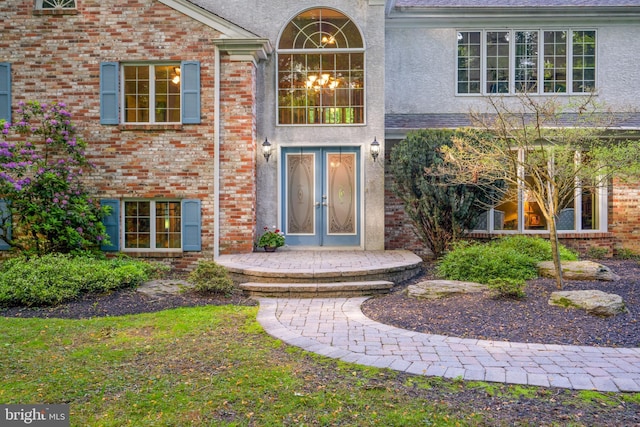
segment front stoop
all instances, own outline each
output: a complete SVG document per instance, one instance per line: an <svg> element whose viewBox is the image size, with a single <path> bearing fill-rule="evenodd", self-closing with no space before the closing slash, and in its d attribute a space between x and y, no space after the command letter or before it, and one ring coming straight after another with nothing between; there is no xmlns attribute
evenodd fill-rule
<svg viewBox="0 0 640 427"><path fill-rule="evenodd" d="M248 295L254 297L295 298L323 298L368 296L387 293L391 290L394 284L388 281L361 281L359 282L312 283L267 283L249 282L240 284L239 287Z"/></svg>

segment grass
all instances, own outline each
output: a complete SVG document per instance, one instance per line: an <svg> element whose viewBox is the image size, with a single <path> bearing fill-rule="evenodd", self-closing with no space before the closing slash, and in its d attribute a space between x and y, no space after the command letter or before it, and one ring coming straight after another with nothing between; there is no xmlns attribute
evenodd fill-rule
<svg viewBox="0 0 640 427"><path fill-rule="evenodd" d="M490 406L503 408L526 399L538 399L546 405L552 396L559 406L570 405L572 411L583 414L593 411L616 411L622 406L636 412L640 401L637 395L596 393L584 394L561 390L540 392L538 388L448 380L406 375L394 371L363 367L320 357L286 345L266 335L255 320L257 307L227 307L184 308L140 315L79 320L0 318L0 403L69 403L72 426L173 426L194 425L265 426L298 425L390 426L423 425L445 426L497 424ZM620 406L611 408L610 401L617 401ZM509 424L523 416L516 413Z"/></svg>

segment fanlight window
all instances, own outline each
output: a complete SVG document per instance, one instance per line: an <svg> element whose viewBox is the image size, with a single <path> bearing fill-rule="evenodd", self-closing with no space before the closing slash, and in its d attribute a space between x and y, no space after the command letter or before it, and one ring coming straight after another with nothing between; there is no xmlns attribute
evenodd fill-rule
<svg viewBox="0 0 640 427"><path fill-rule="evenodd" d="M55 9L76 9L76 0L36 0L36 9L42 9L46 10Z"/></svg>
<svg viewBox="0 0 640 427"><path fill-rule="evenodd" d="M298 15L289 23L281 34L278 49L278 124L304 125L309 124L358 124L364 122L364 46L361 33L353 21L341 13L331 9L321 8L306 11Z"/></svg>

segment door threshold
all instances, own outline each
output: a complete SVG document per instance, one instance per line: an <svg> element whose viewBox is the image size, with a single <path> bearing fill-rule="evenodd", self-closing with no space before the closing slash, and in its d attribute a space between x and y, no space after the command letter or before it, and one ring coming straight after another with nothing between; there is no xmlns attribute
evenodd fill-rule
<svg viewBox="0 0 640 427"><path fill-rule="evenodd" d="M296 246L290 246L286 245L286 246L278 248L279 251L364 251L364 248L360 246Z"/></svg>

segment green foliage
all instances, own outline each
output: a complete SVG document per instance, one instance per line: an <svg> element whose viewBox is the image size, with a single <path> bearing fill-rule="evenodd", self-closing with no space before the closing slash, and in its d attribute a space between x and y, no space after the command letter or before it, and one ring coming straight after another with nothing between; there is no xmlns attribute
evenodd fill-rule
<svg viewBox="0 0 640 427"><path fill-rule="evenodd" d="M391 152L390 170L394 178L394 191L404 203L406 212L416 226L418 232L429 249L437 257L449 248L450 244L463 236L467 230L472 228L477 218L486 208L486 203L490 200L489 195L495 188L502 187L500 182L491 183L479 181L467 184L456 184L454 176L435 172L444 162L441 148L452 145L452 140L458 134L454 131L430 129L409 133L407 138L396 145Z"/></svg>
<svg viewBox="0 0 640 427"><path fill-rule="evenodd" d="M524 290L527 283L524 280L508 278L495 278L488 280L488 287L493 291L500 297L515 298L523 298L526 294Z"/></svg>
<svg viewBox="0 0 640 427"><path fill-rule="evenodd" d="M41 255L54 252L67 253L79 253L96 248L99 244L107 239L105 228L101 221L108 213L97 201L91 198L82 183L82 176L91 166L85 156L86 143L76 136L76 131L64 104L56 103L48 105L33 101L26 104L20 103L17 120L14 124L4 123L0 143L0 194L9 203L0 220L0 236L12 246L26 253Z"/></svg>
<svg viewBox="0 0 640 427"><path fill-rule="evenodd" d="M498 246L505 248L511 248L530 257L537 262L544 261L548 261L552 260L552 251L550 241L542 238L522 235L515 235L513 236L504 237L496 241ZM567 261L574 261L578 259L578 256L576 252L560 244L560 259Z"/></svg>
<svg viewBox="0 0 640 427"><path fill-rule="evenodd" d="M67 254L48 254L41 257L26 258L17 257L4 262L0 269L0 306L51 306L75 299L85 293L102 293L121 288L134 287L147 280L154 274L155 268L149 264L138 261L123 259L107 260L86 256L74 256Z"/></svg>
<svg viewBox="0 0 640 427"><path fill-rule="evenodd" d="M595 259L601 259L605 257L609 251L605 248L596 246L592 246L588 248L587 253L587 257Z"/></svg>
<svg viewBox="0 0 640 427"><path fill-rule="evenodd" d="M509 236L486 244L461 242L455 245L453 250L446 254L438 264L437 271L439 275L450 280L460 280L488 284L491 279L508 279L522 281L537 278L537 270L536 266L538 262L552 260L550 242L537 237L517 236ZM562 260L574 260L578 258L575 253L561 246L560 250Z"/></svg>
<svg viewBox="0 0 640 427"><path fill-rule="evenodd" d="M453 250L445 255L436 267L439 275L450 280L470 281L487 284L490 279L497 278L508 278L522 280L537 278L536 262L532 258L509 247L502 248L491 244L467 243L455 245Z"/></svg>
<svg viewBox="0 0 640 427"><path fill-rule="evenodd" d="M234 287L233 281L230 277L228 272L225 267L220 265L213 261L200 261L195 270L190 273L189 277L189 281L195 284L195 290L204 293L225 294L229 294L233 291Z"/></svg>
<svg viewBox="0 0 640 427"><path fill-rule="evenodd" d="M635 253L634 251L627 248L621 248L616 251L616 254L619 259L628 260L640 260L640 254Z"/></svg>

